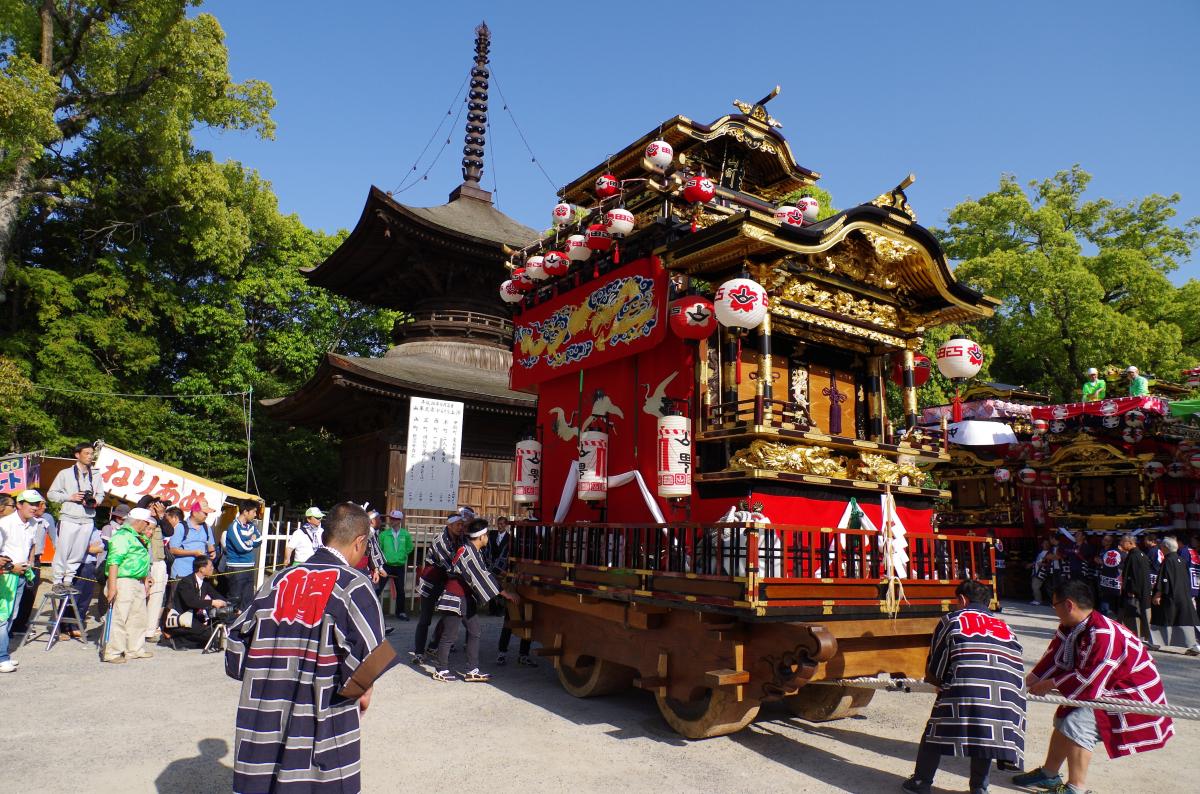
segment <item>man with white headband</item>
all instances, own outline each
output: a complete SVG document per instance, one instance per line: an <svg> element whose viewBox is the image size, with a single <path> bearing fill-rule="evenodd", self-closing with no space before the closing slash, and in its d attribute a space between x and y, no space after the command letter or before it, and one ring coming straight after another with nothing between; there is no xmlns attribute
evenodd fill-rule
<svg viewBox="0 0 1200 794"><path fill-rule="evenodd" d="M446 527L427 550L423 566L419 571L415 594L421 598L421 608L414 636L413 664L420 664L427 648L428 631L438 602L445 588L449 569L456 553L463 543L464 519L460 511L449 515L446 520Z"/></svg>

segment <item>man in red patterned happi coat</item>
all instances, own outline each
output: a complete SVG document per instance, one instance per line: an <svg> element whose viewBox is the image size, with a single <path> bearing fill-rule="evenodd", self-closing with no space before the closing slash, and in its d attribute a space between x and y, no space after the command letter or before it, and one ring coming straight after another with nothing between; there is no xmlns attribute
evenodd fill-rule
<svg viewBox="0 0 1200 794"><path fill-rule="evenodd" d="M1107 698L1166 706L1167 701L1157 669L1142 642L1125 627L1094 611L1094 597L1089 583L1069 580L1055 588L1052 602L1061 625L1042 658L1026 678L1029 694L1044 695L1056 689L1064 697L1079 700ZM1162 748L1174 733L1171 718L1059 706L1045 763L1041 768L1013 777L1014 784L1069 794L1084 794L1093 747L1101 740L1111 758ZM1064 783L1058 773L1065 759L1069 777Z"/></svg>

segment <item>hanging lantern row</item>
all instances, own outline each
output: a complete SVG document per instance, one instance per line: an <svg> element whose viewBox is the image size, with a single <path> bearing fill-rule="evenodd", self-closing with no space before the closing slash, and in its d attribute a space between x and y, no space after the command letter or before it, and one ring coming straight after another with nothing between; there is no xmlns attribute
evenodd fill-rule
<svg viewBox="0 0 1200 794"><path fill-rule="evenodd" d="M811 196L804 196L797 202L797 206L783 205L777 208L774 213L774 217L781 225L798 227L808 225L816 222L820 209L819 201Z"/></svg>

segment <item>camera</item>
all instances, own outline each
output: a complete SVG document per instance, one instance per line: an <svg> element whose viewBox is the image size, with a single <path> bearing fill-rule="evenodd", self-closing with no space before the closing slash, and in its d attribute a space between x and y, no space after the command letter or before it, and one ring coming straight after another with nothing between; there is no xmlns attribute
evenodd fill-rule
<svg viewBox="0 0 1200 794"><path fill-rule="evenodd" d="M216 607L209 610L209 621L215 623L223 623L232 621L236 616L237 612L235 606L227 605L222 607Z"/></svg>
<svg viewBox="0 0 1200 794"><path fill-rule="evenodd" d="M86 490L82 492L83 496L81 504L88 509L95 509L97 505L97 501L92 490Z"/></svg>
<svg viewBox="0 0 1200 794"><path fill-rule="evenodd" d="M11 573L14 571L15 567L14 563L10 560L6 560L0 568L0 573Z"/></svg>

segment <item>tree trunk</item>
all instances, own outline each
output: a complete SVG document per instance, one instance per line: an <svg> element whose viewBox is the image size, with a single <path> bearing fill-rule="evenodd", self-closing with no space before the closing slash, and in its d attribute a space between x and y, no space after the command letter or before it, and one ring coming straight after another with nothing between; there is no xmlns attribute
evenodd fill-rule
<svg viewBox="0 0 1200 794"><path fill-rule="evenodd" d="M32 162L29 157L22 157L16 163L11 176L0 184L0 286L4 283L8 260L15 232L28 187L28 178Z"/></svg>

